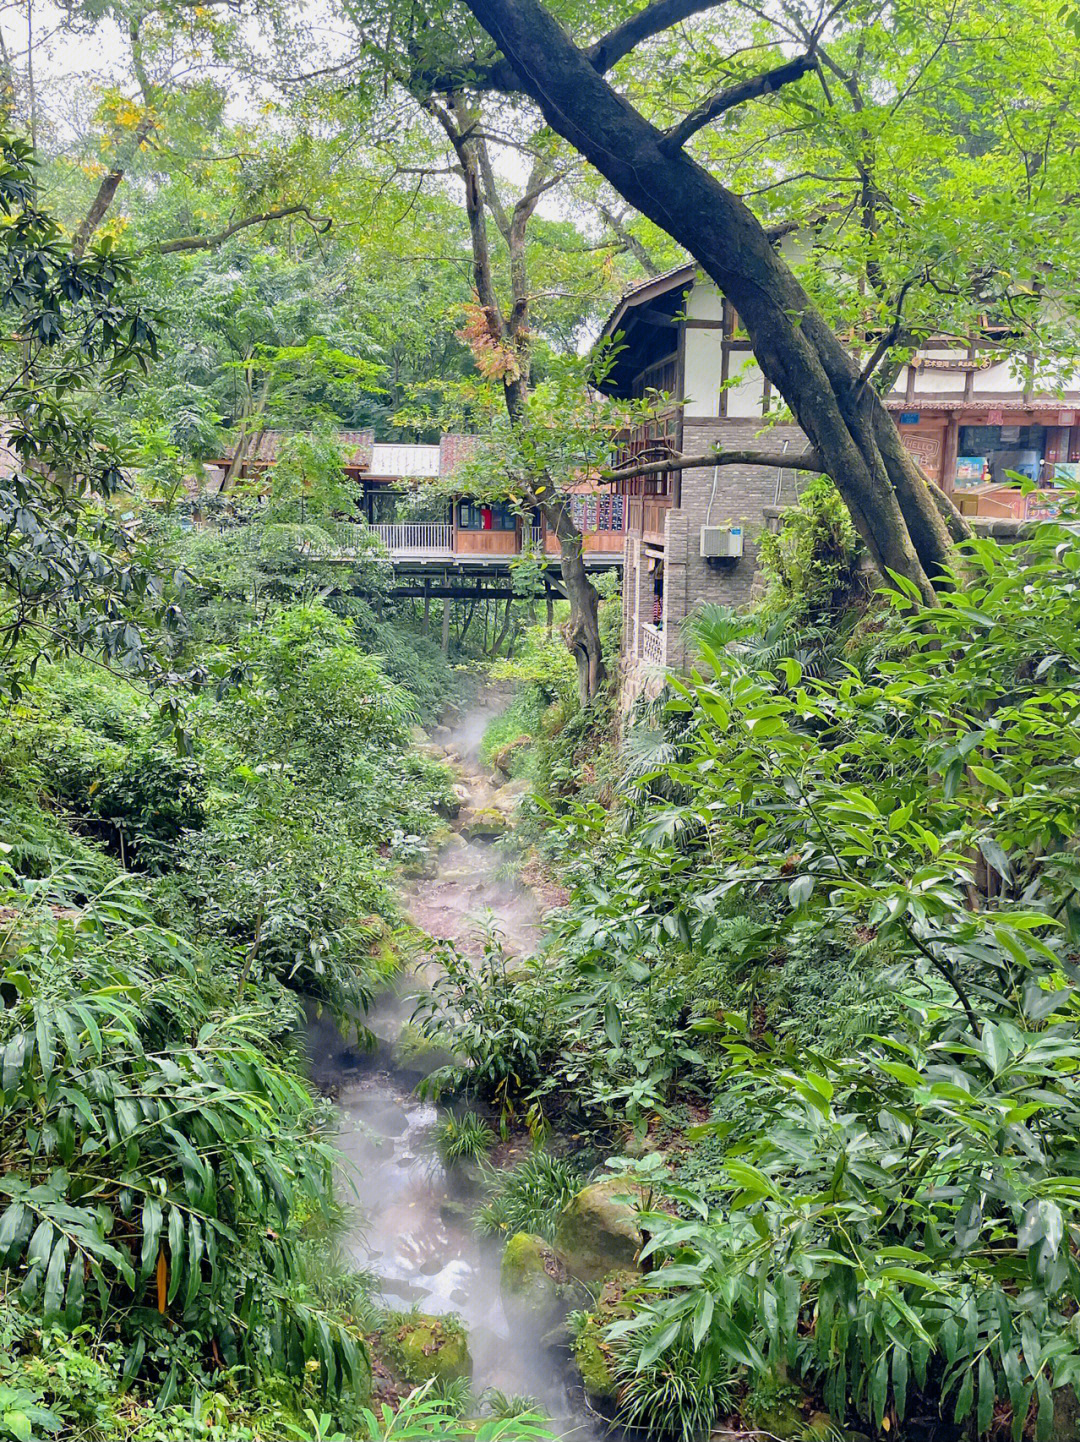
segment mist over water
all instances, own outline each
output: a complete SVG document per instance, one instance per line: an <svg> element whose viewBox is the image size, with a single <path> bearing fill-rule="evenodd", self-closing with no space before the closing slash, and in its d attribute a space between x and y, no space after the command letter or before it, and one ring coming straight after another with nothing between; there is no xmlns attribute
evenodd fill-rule
<svg viewBox="0 0 1080 1442"><path fill-rule="evenodd" d="M580 1388L570 1386L565 1371L534 1329L510 1324L499 1291L503 1238L478 1238L470 1220L478 1198L465 1179L443 1167L433 1143L440 1110L415 1096L416 1074L394 1064L393 1044L409 1019L424 981L422 966L378 998L365 1022L376 1040L370 1051L346 1040L329 1017L311 1015L308 1042L313 1081L336 1097L340 1116L337 1144L346 1160L338 1180L339 1194L356 1209L341 1242L357 1267L377 1277L383 1300L394 1309L457 1314L466 1327L473 1364L473 1391L478 1396L487 1388L535 1398L559 1438L587 1442L607 1435L604 1426L587 1409ZM429 934L453 940L464 952L480 954L486 927L495 926L508 953L531 954L541 939L541 904L529 890L499 874L498 854L489 843L458 839L441 854L433 876L408 883L402 897L414 922ZM479 749L487 725L509 699L497 696L475 702L440 740L462 771L470 807L484 808L496 789L480 768Z"/></svg>

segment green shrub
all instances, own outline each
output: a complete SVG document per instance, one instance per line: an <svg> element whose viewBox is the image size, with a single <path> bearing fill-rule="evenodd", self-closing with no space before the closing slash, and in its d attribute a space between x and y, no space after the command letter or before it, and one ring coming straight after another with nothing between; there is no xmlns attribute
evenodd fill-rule
<svg viewBox="0 0 1080 1442"><path fill-rule="evenodd" d="M782 612L794 608L802 619L816 621L835 619L857 600L866 598L866 586L860 569L864 551L845 504L830 479L817 476L805 485L797 506L784 512L778 532L764 531L760 538L760 563L768 584L765 609Z"/></svg>
<svg viewBox="0 0 1080 1442"><path fill-rule="evenodd" d="M317 1358L330 1388L366 1378L364 1343L357 1330L313 1310L294 1292L296 1215L323 1209L329 1196L331 1159L318 1106L271 1042L283 1020L267 998L233 1012L227 1004L230 975L211 976L194 948L154 923L139 893L117 886L75 908L57 882L28 891L8 887L2 902L16 914L9 924L0 1044L3 1061L0 1144L6 1163L0 1186L0 1263L40 1326L74 1329L87 1321L117 1329L125 1348L127 1373L154 1377L166 1405L196 1366L212 1367L211 1350L228 1364L287 1366L289 1357Z"/></svg>
<svg viewBox="0 0 1080 1442"><path fill-rule="evenodd" d="M484 1120L472 1113L466 1113L463 1117L447 1116L436 1129L435 1142L439 1154L445 1164L450 1166L462 1161L478 1162L485 1158L497 1141L496 1133Z"/></svg>
<svg viewBox="0 0 1080 1442"><path fill-rule="evenodd" d="M487 1169L484 1179L485 1200L476 1213L476 1227L484 1235L511 1235L524 1231L553 1241L559 1214L584 1184L585 1176L572 1160L561 1158L539 1149L510 1170Z"/></svg>

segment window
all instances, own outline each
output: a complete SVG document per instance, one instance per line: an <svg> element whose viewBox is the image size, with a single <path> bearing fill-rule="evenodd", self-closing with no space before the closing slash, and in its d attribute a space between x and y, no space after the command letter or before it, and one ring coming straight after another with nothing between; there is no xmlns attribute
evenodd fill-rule
<svg viewBox="0 0 1080 1442"><path fill-rule="evenodd" d="M977 484L981 481L992 481L996 484L1006 483L1009 478L1007 472L1019 473L1035 481L1039 481L1048 433L1043 425L963 426L959 427L956 484L961 487Z"/></svg>
<svg viewBox="0 0 1080 1442"><path fill-rule="evenodd" d="M468 500L458 502L458 529L473 531L498 531L507 532L516 530L516 516L508 504L504 502L485 502Z"/></svg>

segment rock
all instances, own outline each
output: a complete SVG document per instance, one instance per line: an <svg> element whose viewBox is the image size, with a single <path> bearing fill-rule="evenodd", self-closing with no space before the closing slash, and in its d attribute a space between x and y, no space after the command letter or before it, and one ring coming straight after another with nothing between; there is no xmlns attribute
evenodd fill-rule
<svg viewBox="0 0 1080 1442"><path fill-rule="evenodd" d="M447 819L456 819L461 811L462 801L457 794L457 788L451 788L450 792L438 798L435 804L435 809L438 815Z"/></svg>
<svg viewBox="0 0 1080 1442"><path fill-rule="evenodd" d="M597 1281L618 1270L634 1269L642 1238L633 1206L620 1198L626 1196L643 1198L643 1189L637 1184L624 1178L612 1176L583 1188L568 1204L559 1217L554 1248L570 1274L584 1282Z"/></svg>
<svg viewBox="0 0 1080 1442"><path fill-rule="evenodd" d="M413 742L417 745L421 747L429 744L430 739L428 733L425 728L417 724L413 724L410 728L409 734Z"/></svg>
<svg viewBox="0 0 1080 1442"><path fill-rule="evenodd" d="M493 765L497 771L508 777L512 774L512 769L516 759L523 755L533 744L532 738L528 736L520 736L502 747L495 753L492 759Z"/></svg>
<svg viewBox="0 0 1080 1442"><path fill-rule="evenodd" d="M432 742L427 742L416 747L417 752L421 755L429 759L436 760L445 760L445 752L443 747Z"/></svg>
<svg viewBox="0 0 1080 1442"><path fill-rule="evenodd" d="M404 1076L421 1080L442 1067L458 1063L459 1059L451 1052L426 1036L421 1028L412 1023L405 1023L393 1044L391 1054L392 1067Z"/></svg>
<svg viewBox="0 0 1080 1442"><path fill-rule="evenodd" d="M434 738L444 745L453 734L450 727L443 724L438 724L432 728L432 734Z"/></svg>
<svg viewBox="0 0 1080 1442"><path fill-rule="evenodd" d="M465 1202L446 1198L439 1206L440 1218L446 1226L463 1227L468 1223L470 1215L470 1209Z"/></svg>
<svg viewBox="0 0 1080 1442"><path fill-rule="evenodd" d="M539 1331L548 1330L564 1307L563 1289L560 1283L561 1268L551 1246L539 1236L519 1232L510 1238L503 1253L500 1272L500 1283L505 1310L514 1323L527 1324Z"/></svg>
<svg viewBox="0 0 1080 1442"><path fill-rule="evenodd" d="M471 1375L472 1364L464 1331L454 1318L432 1316L420 1313L414 1315L390 1332L390 1344L394 1359L400 1363L404 1379L411 1384L419 1384L434 1378L446 1382Z"/></svg>
<svg viewBox="0 0 1080 1442"><path fill-rule="evenodd" d="M601 1326L595 1317L590 1316L584 1327L575 1339L572 1348L573 1359L580 1374L588 1397L596 1403L616 1399L618 1389L608 1354L603 1343Z"/></svg>
<svg viewBox="0 0 1080 1442"><path fill-rule="evenodd" d="M494 839L505 833L508 828L506 816L500 811L490 807L470 811L464 815L460 828L461 833L467 840Z"/></svg>
<svg viewBox="0 0 1080 1442"><path fill-rule="evenodd" d="M462 805L467 805L471 798L471 793L468 787L459 782L453 784L451 789L454 795Z"/></svg>
<svg viewBox="0 0 1080 1442"><path fill-rule="evenodd" d="M496 790L490 799L490 807L504 814L509 814L515 810L522 796L532 790L531 783L524 778L520 778L508 782Z"/></svg>
<svg viewBox="0 0 1080 1442"><path fill-rule="evenodd" d="M449 832L447 836L441 840L441 855L445 858L454 858L467 852L468 848L468 841L458 832Z"/></svg>

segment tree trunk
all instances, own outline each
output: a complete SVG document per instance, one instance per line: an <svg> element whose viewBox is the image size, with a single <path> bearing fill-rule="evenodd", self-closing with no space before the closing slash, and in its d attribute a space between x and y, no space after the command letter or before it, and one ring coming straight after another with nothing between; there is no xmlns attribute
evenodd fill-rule
<svg viewBox="0 0 1080 1442"><path fill-rule="evenodd" d="M927 482L901 444L896 429L871 384L863 382L857 364L840 343L748 208L683 151L665 152L662 133L611 88L538 0L465 0L473 14L494 39L552 128L583 154L626 200L684 245L736 308L763 374L787 402L847 504L855 524L883 575L890 570L912 581L925 601L935 602L934 581L955 559L951 533Z"/></svg>
<svg viewBox="0 0 1080 1442"><path fill-rule="evenodd" d="M511 628L513 597L508 597L506 603L502 624L493 642L490 653L491 660L498 656L499 651ZM496 615L497 613L497 602L496 604Z"/></svg>
<svg viewBox="0 0 1080 1442"><path fill-rule="evenodd" d="M444 656L448 656L449 646L452 602L450 598L445 598L443 602L441 642L441 649Z"/></svg>
<svg viewBox="0 0 1080 1442"><path fill-rule="evenodd" d="M598 693L605 677L598 615L599 599L589 579L583 556L582 537L573 523L565 503L557 501L543 505L544 514L560 542L562 579L570 608L570 615L563 633L568 647L574 655L578 667L579 689L583 704L590 702Z"/></svg>

